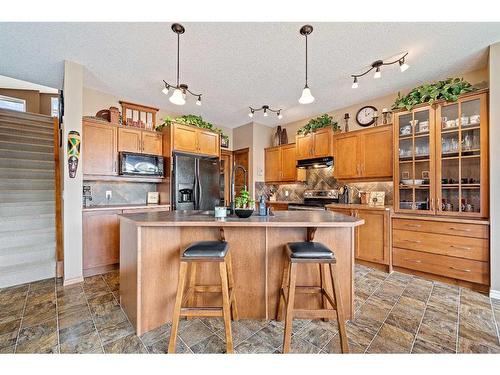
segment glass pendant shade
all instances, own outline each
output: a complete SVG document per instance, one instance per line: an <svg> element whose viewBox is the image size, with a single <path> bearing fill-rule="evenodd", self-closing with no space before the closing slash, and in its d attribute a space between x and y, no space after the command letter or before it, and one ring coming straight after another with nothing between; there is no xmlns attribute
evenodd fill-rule
<svg viewBox="0 0 500 375"><path fill-rule="evenodd" d="M162 93L166 95L168 95L169 91L170 90L166 87L162 89Z"/></svg>
<svg viewBox="0 0 500 375"><path fill-rule="evenodd" d="M299 103L302 104L309 104L313 102L314 102L315 98L312 96L311 91L309 88L310 87L305 86L302 92L302 94L299 100Z"/></svg>
<svg viewBox="0 0 500 375"><path fill-rule="evenodd" d="M182 92L180 89L176 88L173 93L169 99L170 102L176 105L184 105L186 101Z"/></svg>
<svg viewBox="0 0 500 375"><path fill-rule="evenodd" d="M381 73L379 68L378 67L374 75L374 79L378 79L381 78Z"/></svg>
<svg viewBox="0 0 500 375"><path fill-rule="evenodd" d="M400 71L403 72L407 70L410 66L404 62L401 62L400 60Z"/></svg>

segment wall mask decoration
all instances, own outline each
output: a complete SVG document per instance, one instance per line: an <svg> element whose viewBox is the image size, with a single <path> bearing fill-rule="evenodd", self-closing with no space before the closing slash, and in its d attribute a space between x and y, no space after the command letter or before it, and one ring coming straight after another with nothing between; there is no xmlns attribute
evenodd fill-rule
<svg viewBox="0 0 500 375"><path fill-rule="evenodd" d="M70 131L68 134L68 146L67 144L68 150L67 152L68 156L68 160L69 178L75 178L78 166L80 155L80 150L81 140L79 132L75 131Z"/></svg>

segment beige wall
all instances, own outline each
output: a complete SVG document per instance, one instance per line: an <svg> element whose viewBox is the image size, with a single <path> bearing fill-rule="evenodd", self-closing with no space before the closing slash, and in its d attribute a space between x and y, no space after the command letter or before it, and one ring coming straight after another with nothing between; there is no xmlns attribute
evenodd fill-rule
<svg viewBox="0 0 500 375"><path fill-rule="evenodd" d="M490 46L489 65L490 98L489 115L489 141L490 161L489 159L490 171L490 219L491 225L490 232L491 238L490 257L491 281L492 297L500 299L500 193L500 170L498 166L500 162L500 108L498 104L500 101L500 43Z"/></svg>
<svg viewBox="0 0 500 375"><path fill-rule="evenodd" d="M0 95L21 99L26 101L26 112L39 113L40 104L39 91L33 90L9 89L4 88L0 88Z"/></svg>
<svg viewBox="0 0 500 375"><path fill-rule="evenodd" d="M51 99L55 97L57 98L59 95L56 94L40 93L40 97L39 102L40 104L39 109L39 113L45 115L50 116L51 114Z"/></svg>
<svg viewBox="0 0 500 375"><path fill-rule="evenodd" d="M264 181L264 177L265 158L264 149L268 147L272 146L272 138L275 132L275 129L264 125L253 122L253 149L252 154L253 156L252 173L253 178L252 183L252 187L254 187L256 181Z"/></svg>
<svg viewBox="0 0 500 375"><path fill-rule="evenodd" d="M249 160L248 181L250 196L253 196L254 187L253 178L253 140L253 123L251 122L234 129L233 130L233 150L236 150L245 148L249 148Z"/></svg>

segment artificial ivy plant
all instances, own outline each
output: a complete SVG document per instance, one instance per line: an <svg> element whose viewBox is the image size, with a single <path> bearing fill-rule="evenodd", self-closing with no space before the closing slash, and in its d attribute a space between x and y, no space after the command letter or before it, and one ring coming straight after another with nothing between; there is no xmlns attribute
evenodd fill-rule
<svg viewBox="0 0 500 375"><path fill-rule="evenodd" d="M461 78L449 78L445 80L419 86L413 89L405 96L403 96L399 93L391 109L405 109L410 110L415 106L419 104L427 103L431 104L439 100L445 100L451 102L457 101L459 96L462 94L470 92L475 90L470 83Z"/></svg>
<svg viewBox="0 0 500 375"><path fill-rule="evenodd" d="M305 125L297 130L297 135L306 135L317 130L322 128L331 127L335 131L341 130L338 122L333 120L333 117L327 114L324 114L316 118L312 119Z"/></svg>
<svg viewBox="0 0 500 375"><path fill-rule="evenodd" d="M174 118L167 116L163 119L163 123L156 126L155 130L161 132L165 126L169 125L173 122L189 125L195 126L201 128L213 131L221 135L222 138L228 142L229 138L221 129L217 128L212 124L203 120L201 116L194 115L190 114L191 115L185 115Z"/></svg>

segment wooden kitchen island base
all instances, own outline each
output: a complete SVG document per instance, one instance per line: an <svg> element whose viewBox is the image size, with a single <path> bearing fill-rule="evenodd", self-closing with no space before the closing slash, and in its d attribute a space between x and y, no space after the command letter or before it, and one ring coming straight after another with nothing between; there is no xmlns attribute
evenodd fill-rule
<svg viewBox="0 0 500 375"><path fill-rule="evenodd" d="M348 320L353 314L354 227L363 224L363 220L329 212L290 212L278 212L271 218L252 217L248 219L228 218L224 221L218 221L207 215L198 215L200 220L194 220L193 214L182 214L175 212L123 215L120 219L120 292L121 304L135 328L138 336L171 320L176 294L180 256L183 249L190 243L201 240L215 240L219 238L219 229L223 228L232 256L236 297L240 319L276 319L283 267L285 259L284 245L288 242L305 241L308 227L317 227L314 240L322 243L334 250L337 261L345 315ZM198 267L196 278L198 284L220 284L220 279L216 264L205 263ZM300 264L298 285L319 285L319 267L311 264ZM296 306L307 308L318 308L321 302L320 297L301 295L296 298ZM218 294L209 295L205 294L197 296L196 305L221 306L221 300Z"/></svg>

